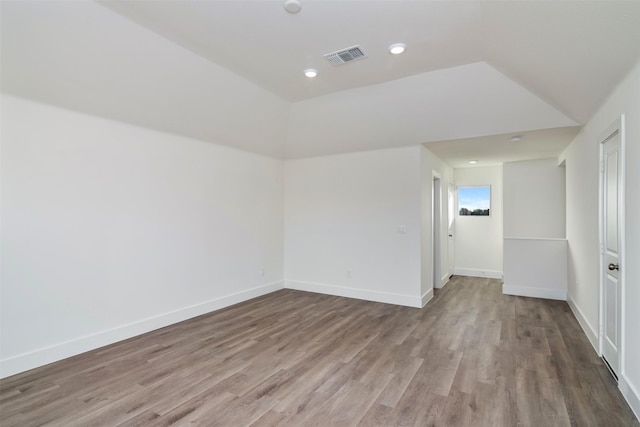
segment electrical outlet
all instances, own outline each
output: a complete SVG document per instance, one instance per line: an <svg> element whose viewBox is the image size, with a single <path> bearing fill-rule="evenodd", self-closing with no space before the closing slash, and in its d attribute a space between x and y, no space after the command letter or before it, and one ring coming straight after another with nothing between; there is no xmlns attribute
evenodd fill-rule
<svg viewBox="0 0 640 427"><path fill-rule="evenodd" d="M260 276L263 277L265 276L265 269L263 266L260 270Z"/></svg>
<svg viewBox="0 0 640 427"><path fill-rule="evenodd" d="M398 225L397 230L398 234L406 234L406 226L404 225Z"/></svg>

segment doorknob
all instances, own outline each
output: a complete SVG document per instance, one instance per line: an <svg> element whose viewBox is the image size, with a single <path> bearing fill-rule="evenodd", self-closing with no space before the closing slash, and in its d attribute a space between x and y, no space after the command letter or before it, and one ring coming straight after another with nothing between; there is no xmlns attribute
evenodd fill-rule
<svg viewBox="0 0 640 427"><path fill-rule="evenodd" d="M617 264L610 263L608 266L608 270L612 271L615 270L619 270L619 265Z"/></svg>

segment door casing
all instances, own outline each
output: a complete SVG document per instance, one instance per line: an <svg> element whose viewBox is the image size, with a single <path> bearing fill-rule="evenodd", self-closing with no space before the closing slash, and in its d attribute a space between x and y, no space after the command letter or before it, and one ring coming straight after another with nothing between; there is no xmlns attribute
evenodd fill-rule
<svg viewBox="0 0 640 427"><path fill-rule="evenodd" d="M619 192L621 196L618 206L620 213L620 251L619 258L620 272L619 276L620 288L620 297L621 303L619 308L620 324L620 337L618 349L618 366L620 371L616 373L618 380L625 371L625 359L624 355L625 341L625 303L626 299L625 292L625 268L626 264L625 255L625 166L625 131L624 127L625 119L624 113L600 135L598 141L600 157L599 168L599 263L599 333L598 348L599 356L603 357L604 347L605 309L605 300L604 295L607 277L605 266L606 255L605 250L605 213L605 189L604 162L605 158L604 147L605 143L618 131L620 139L620 157L619 172L621 176Z"/></svg>
<svg viewBox="0 0 640 427"><path fill-rule="evenodd" d="M442 218L442 196L441 175L434 171L432 173L432 246L433 288L442 288L441 277L441 268L442 244L441 240Z"/></svg>

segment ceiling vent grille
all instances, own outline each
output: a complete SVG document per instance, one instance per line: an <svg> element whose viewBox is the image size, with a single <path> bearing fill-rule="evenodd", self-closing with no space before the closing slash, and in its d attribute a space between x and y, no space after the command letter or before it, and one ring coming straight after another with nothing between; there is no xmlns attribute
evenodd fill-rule
<svg viewBox="0 0 640 427"><path fill-rule="evenodd" d="M335 65L339 65L356 60L363 59L367 57L366 53L358 45L338 51L329 53L324 55L324 56L331 64Z"/></svg>

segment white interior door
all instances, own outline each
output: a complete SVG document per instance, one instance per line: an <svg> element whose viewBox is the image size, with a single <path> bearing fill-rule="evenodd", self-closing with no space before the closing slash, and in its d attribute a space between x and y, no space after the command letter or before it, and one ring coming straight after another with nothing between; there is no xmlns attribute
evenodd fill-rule
<svg viewBox="0 0 640 427"><path fill-rule="evenodd" d="M455 210L455 188L451 184L448 189L448 238L447 242L448 258L448 272L450 276L453 275L454 269L454 232Z"/></svg>
<svg viewBox="0 0 640 427"><path fill-rule="evenodd" d="M432 220L433 251L433 283L435 288L439 288L442 286L441 279L441 230L442 226L441 219L441 180L437 177L433 177L433 193L432 207L433 205Z"/></svg>
<svg viewBox="0 0 640 427"><path fill-rule="evenodd" d="M603 213L602 218L603 240L603 294L603 326L602 330L603 336L603 356L615 375L618 375L620 366L621 314L621 277L620 273L621 233L621 202L622 198L621 173L621 152L620 133L618 129L614 134L605 140L603 148Z"/></svg>

